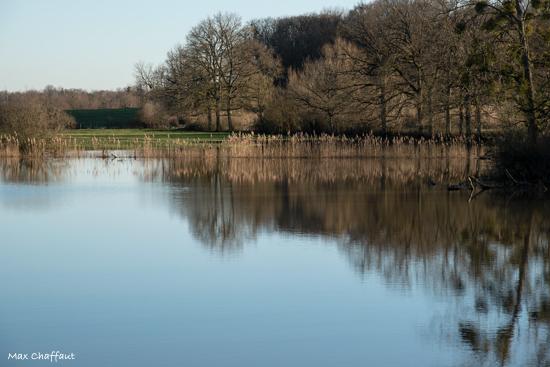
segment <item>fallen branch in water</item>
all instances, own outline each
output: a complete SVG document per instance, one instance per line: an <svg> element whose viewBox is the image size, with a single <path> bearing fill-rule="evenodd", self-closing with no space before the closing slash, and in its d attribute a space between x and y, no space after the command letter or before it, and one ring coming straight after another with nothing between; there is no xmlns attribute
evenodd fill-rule
<svg viewBox="0 0 550 367"><path fill-rule="evenodd" d="M505 172L508 178L514 182L514 184L519 184L519 183L511 174L508 169L505 169Z"/></svg>
<svg viewBox="0 0 550 367"><path fill-rule="evenodd" d="M479 179L473 176L469 176L465 181L460 182L456 184L448 184L448 191L456 191L470 189L470 191L476 191L474 190L479 189L482 191L499 188L502 186L490 184L485 182L483 182Z"/></svg>
<svg viewBox="0 0 550 367"><path fill-rule="evenodd" d="M483 192L489 190L523 191L547 192L548 189L543 182L531 183L523 181L519 181L512 176L508 170L505 171L506 175L510 182L508 183L490 183L482 181L481 179L474 176L470 176L464 181L454 184L448 184L448 191L452 191L469 190L471 193L470 200L471 200Z"/></svg>

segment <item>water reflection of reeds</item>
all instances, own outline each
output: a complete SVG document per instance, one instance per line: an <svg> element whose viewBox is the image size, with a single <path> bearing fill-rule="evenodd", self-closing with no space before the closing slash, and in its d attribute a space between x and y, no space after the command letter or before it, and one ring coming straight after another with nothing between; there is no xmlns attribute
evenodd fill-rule
<svg viewBox="0 0 550 367"><path fill-rule="evenodd" d="M12 157L10 158L0 158L0 181L16 184L18 183L29 184L46 184L53 181L57 181L63 179L68 166L67 162L47 160L40 158L26 158Z"/></svg>
<svg viewBox="0 0 550 367"><path fill-rule="evenodd" d="M256 146L242 150L226 149L222 148L200 149L191 151L186 156L160 161L152 161L151 168L154 176L155 165L162 165L156 168L169 173L171 181L179 177L183 179L191 177L219 174L232 182L265 182L283 179L293 182L332 182L376 179L382 177L386 180L396 183L406 183L420 179L429 179L434 183L445 183L462 179L469 175L481 173L484 168L483 162L478 159L480 152L454 147L451 151L445 147L433 147L425 149L420 147L386 147L384 154L382 149L375 154L347 155L342 152L331 154L324 153L304 155L300 153L277 150L271 147L269 152L254 154L254 151L262 148Z"/></svg>

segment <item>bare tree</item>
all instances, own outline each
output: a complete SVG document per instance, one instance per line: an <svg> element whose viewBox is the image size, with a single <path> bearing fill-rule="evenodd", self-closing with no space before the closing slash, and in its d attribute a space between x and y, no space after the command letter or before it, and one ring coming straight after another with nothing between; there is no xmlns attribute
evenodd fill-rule
<svg viewBox="0 0 550 367"><path fill-rule="evenodd" d="M289 90L294 99L307 108L322 114L327 120L330 131L336 131L336 123L341 117L346 116L358 115L358 106L357 99L354 95L357 90L350 77L349 71L353 60L347 56L354 51L349 51L353 46L343 40L337 40L335 45L325 46L323 52L324 56L321 60L305 63L302 72L291 71L289 75Z"/></svg>
<svg viewBox="0 0 550 367"><path fill-rule="evenodd" d="M222 94L223 92L223 60L225 56L225 50L224 41L218 28L218 21L215 19L221 15L214 17L210 17L202 21L190 31L187 37L187 43L186 47L188 51L187 55L190 63L197 72L203 77L203 81L207 86L208 94L214 100L216 124L215 130L220 132L221 126Z"/></svg>
<svg viewBox="0 0 550 367"><path fill-rule="evenodd" d="M225 106L229 131L233 131L232 114L232 109L239 109L239 107L233 106L233 102L237 97L239 92L246 83L248 79L254 74L254 70L250 62L251 52L249 45L247 41L251 38L248 33L247 29L243 28L240 17L234 14L223 14L219 13L214 18L215 30L221 40L222 50L220 62L220 74L222 81L225 94Z"/></svg>
<svg viewBox="0 0 550 367"><path fill-rule="evenodd" d="M359 4L349 13L344 22L342 29L343 35L359 47L359 52L352 52L347 55L353 62L351 71L354 75L354 84L363 90L363 98L362 102L368 106L374 105L378 107L378 114L380 125L384 134L388 133L388 116L391 102L401 95L392 84L396 80L393 69L395 60L394 51L390 46L387 29L391 20L388 16L387 8L388 4L385 0L367 4Z"/></svg>
<svg viewBox="0 0 550 367"><path fill-rule="evenodd" d="M391 19L388 23L388 29L390 46L395 54L394 70L399 77L400 81L397 86L403 94L409 97L416 111L416 121L419 128L423 129L425 125L425 116L427 111L429 133L433 133L433 90L440 70L434 62L435 58L433 52L438 48L433 45L438 42L439 33L436 26L434 9L429 1L423 0L406 1L402 0L393 0L388 3L387 10Z"/></svg>

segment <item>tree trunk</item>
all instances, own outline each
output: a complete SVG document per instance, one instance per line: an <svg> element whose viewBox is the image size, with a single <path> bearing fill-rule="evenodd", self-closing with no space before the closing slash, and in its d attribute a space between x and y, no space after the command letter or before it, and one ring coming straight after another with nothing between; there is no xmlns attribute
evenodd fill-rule
<svg viewBox="0 0 550 367"><path fill-rule="evenodd" d="M433 104L432 93L431 88L428 92L428 132L430 136L433 136L434 131L433 120Z"/></svg>
<svg viewBox="0 0 550 367"><path fill-rule="evenodd" d="M217 86L216 91L216 105L215 109L216 119L216 131L219 132L221 128L221 112L222 108L221 104L222 100L222 86L220 82Z"/></svg>
<svg viewBox="0 0 550 367"><path fill-rule="evenodd" d="M416 96L417 100L416 99L417 118L417 122L419 130L422 132L424 127L423 102L424 104L423 97L423 80L421 71L419 69L418 74L418 87L416 92Z"/></svg>
<svg viewBox="0 0 550 367"><path fill-rule="evenodd" d="M464 110L462 102L459 106L459 135L461 136L463 135L464 127Z"/></svg>
<svg viewBox="0 0 550 367"><path fill-rule="evenodd" d="M226 107L227 117L228 129L230 132L233 131L232 117L231 112L231 99L232 98L228 97L227 102L227 109Z"/></svg>
<svg viewBox="0 0 550 367"><path fill-rule="evenodd" d="M472 120L471 109L470 96L466 95L464 100L465 112L465 124L466 136L467 144L470 145L472 141L472 123L471 125Z"/></svg>
<svg viewBox="0 0 550 367"><path fill-rule="evenodd" d="M476 97L475 106L475 115L476 123L477 135L477 139L478 143L481 143L482 133L481 111L481 109L479 101Z"/></svg>
<svg viewBox="0 0 550 367"><path fill-rule="evenodd" d="M452 83L453 83L451 75L452 55L452 51L448 50L446 54L447 58L446 64L447 64L446 70L446 74L445 105L445 134L447 139L450 139L452 133L451 118L451 101Z"/></svg>
<svg viewBox="0 0 550 367"><path fill-rule="evenodd" d="M452 132L451 131L451 122L450 103L450 99L451 89L447 86L445 105L445 134L447 138L450 138Z"/></svg>
<svg viewBox="0 0 550 367"><path fill-rule="evenodd" d="M210 104L209 104L207 108L207 130L210 131L211 131L212 127L212 110Z"/></svg>
<svg viewBox="0 0 550 367"><path fill-rule="evenodd" d="M216 120L216 132L219 132L221 127L221 100L219 96L216 99L216 106L215 110Z"/></svg>
<svg viewBox="0 0 550 367"><path fill-rule="evenodd" d="M379 97L380 109L380 118L382 130L384 135L387 135L387 111L385 91L385 80L382 78L380 85L380 93Z"/></svg>
<svg viewBox="0 0 550 367"><path fill-rule="evenodd" d="M416 114L417 124L420 131L423 131L423 111L421 102L418 102L416 108Z"/></svg>
<svg viewBox="0 0 550 367"><path fill-rule="evenodd" d="M533 81L532 68L528 43L526 34L524 16L524 12L520 0L515 0L515 6L518 20L517 24L521 46L521 60L523 71L523 76L527 89L524 93L526 98L525 114L527 119L528 137L529 144L532 146L536 145L538 134L538 130L535 106L535 90Z"/></svg>

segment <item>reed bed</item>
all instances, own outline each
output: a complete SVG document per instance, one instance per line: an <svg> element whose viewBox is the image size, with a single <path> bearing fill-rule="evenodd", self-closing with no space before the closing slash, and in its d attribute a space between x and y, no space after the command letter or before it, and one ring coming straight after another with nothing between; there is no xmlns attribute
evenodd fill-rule
<svg viewBox="0 0 550 367"><path fill-rule="evenodd" d="M185 139L176 139L169 142L160 142L153 139L146 139L133 150L134 156L148 158L176 158L190 156L221 153L226 156L237 158L375 158L383 157L388 158L402 158L421 157L432 158L455 157L467 157L473 150L479 155L484 155L484 147L476 145L466 150L466 142L460 138L448 140L438 138L430 139L416 139L407 137L383 138L372 135L350 137L326 135L319 135L315 136L298 134L290 136L273 135L233 134L223 141L218 143L211 143L202 141Z"/></svg>
<svg viewBox="0 0 550 367"><path fill-rule="evenodd" d="M0 157L30 158L57 157L63 156L69 152L75 151L79 150L75 142L68 139L64 139L58 136L46 137L25 137L14 134L0 134Z"/></svg>
<svg viewBox="0 0 550 367"><path fill-rule="evenodd" d="M346 136L297 134L292 136L243 134L231 134L224 140L213 140L197 138L160 138L151 133L131 139L121 139L116 136L92 136L84 140L61 135L50 137L21 138L16 135L0 135L0 156L9 157L29 156L60 157L76 157L93 155L105 158L120 154L137 158L176 158L216 152L220 150L227 156L246 158L353 158L384 157L388 158L427 157L463 157L469 152L465 149L466 143L461 137L448 140L438 137L431 139L404 137L385 138L372 135L350 137ZM481 146L473 146L479 154L484 154Z"/></svg>

